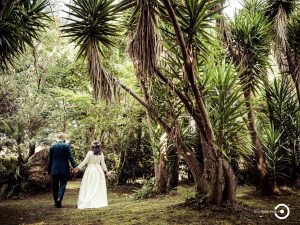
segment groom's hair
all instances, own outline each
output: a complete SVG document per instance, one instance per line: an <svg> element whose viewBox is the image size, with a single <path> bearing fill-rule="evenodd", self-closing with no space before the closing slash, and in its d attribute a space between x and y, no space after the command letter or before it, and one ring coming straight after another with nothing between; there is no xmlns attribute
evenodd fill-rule
<svg viewBox="0 0 300 225"><path fill-rule="evenodd" d="M61 141L65 140L65 134L63 133L59 133L61 134L58 134L57 138L60 140L63 140Z"/></svg>

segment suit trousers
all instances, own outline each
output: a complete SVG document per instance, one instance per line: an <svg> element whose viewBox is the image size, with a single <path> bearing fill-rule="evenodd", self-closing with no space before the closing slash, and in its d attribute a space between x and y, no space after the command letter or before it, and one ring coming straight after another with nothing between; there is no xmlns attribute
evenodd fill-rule
<svg viewBox="0 0 300 225"><path fill-rule="evenodd" d="M55 174L57 175L52 175L52 181L53 195L54 201L57 201L58 197L61 201L63 199L64 193L66 188L68 175L66 174Z"/></svg>

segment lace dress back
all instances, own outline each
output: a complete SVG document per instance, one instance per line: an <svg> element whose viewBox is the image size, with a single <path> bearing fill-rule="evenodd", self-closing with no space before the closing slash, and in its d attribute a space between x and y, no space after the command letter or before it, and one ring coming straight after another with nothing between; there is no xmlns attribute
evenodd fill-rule
<svg viewBox="0 0 300 225"><path fill-rule="evenodd" d="M106 167L103 154L98 155L94 155L93 151L89 151L86 156L84 160L78 165L78 169L83 169L84 166L87 165L87 167L83 176L81 183L78 200L78 207L79 209L104 207L108 205L107 196L106 180L105 179L104 171L107 171L107 167Z"/></svg>

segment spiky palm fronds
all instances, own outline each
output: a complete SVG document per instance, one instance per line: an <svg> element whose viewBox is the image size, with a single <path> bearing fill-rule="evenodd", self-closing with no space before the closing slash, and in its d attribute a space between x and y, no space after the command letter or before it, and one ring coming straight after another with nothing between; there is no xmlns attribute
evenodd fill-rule
<svg viewBox="0 0 300 225"><path fill-rule="evenodd" d="M138 77L144 81L153 76L155 68L157 67L157 63L159 52L159 39L157 31L157 12L156 14L157 0L136 0L134 9L130 19L129 25L129 33L128 31L130 42L129 40L128 50L129 54L133 61Z"/></svg>
<svg viewBox="0 0 300 225"><path fill-rule="evenodd" d="M110 102L117 93L118 88L114 78L104 68L100 54L103 56L103 47L108 48L115 45L113 41L113 37L117 36L119 31L117 21L118 23L118 14L123 8L123 4L115 4L113 0L73 0L72 4L67 5L70 9L68 21L70 22L63 26L63 32L66 33L65 37L71 37L70 41L76 44L79 48L78 57L82 56L86 58L91 82L94 88L94 95L97 100L102 99Z"/></svg>
<svg viewBox="0 0 300 225"><path fill-rule="evenodd" d="M300 138L299 140L300 132L299 122L300 120L300 111L298 106L296 94L295 94L293 85L289 82L283 81L279 79L275 79L272 85L268 86L268 90L270 97L269 101L270 113L266 114L270 116L270 119L272 126L276 131L280 133L280 154L285 158L283 158L289 165L285 166L284 172L291 175L295 174L299 167L300 149Z"/></svg>
<svg viewBox="0 0 300 225"><path fill-rule="evenodd" d="M283 151L283 147L281 141L281 133L272 126L271 126L264 128L263 133L262 131L261 137L263 148L266 157L266 161L267 169L272 179L276 180L278 178L283 177L287 177L288 175L286 172L286 168L288 167L289 159L285 155Z"/></svg>
<svg viewBox="0 0 300 225"><path fill-rule="evenodd" d="M264 0L243 0L241 4L242 4L244 10L249 11L253 13L255 11L262 13L265 13L269 6L267 2Z"/></svg>
<svg viewBox="0 0 300 225"><path fill-rule="evenodd" d="M216 142L220 150L228 157L230 162L234 161L238 161L238 156L245 154L247 154L245 146L246 141L239 137L244 135L247 131L246 127L242 118L247 112L244 106L242 85L239 85L239 75L232 62L225 63L225 60L214 62L209 62L206 68L207 72L205 76L210 76L207 86L207 104L209 107L209 111L216 137Z"/></svg>
<svg viewBox="0 0 300 225"><path fill-rule="evenodd" d="M275 39L274 51L278 64L279 67L282 73L286 73L288 70L288 65L286 57L286 51L287 51L289 47L289 43L287 39L287 30L289 18L291 14L295 7L298 0L268 0L267 3L268 3L268 7L267 14L271 21L274 21Z"/></svg>
<svg viewBox="0 0 300 225"><path fill-rule="evenodd" d="M230 27L232 35L232 44L237 54L235 59L236 63L240 65L243 71L241 74L241 81L245 86L246 89L255 92L259 84L265 73L266 69L269 64L268 57L270 52L271 38L271 24L265 16L261 13L259 8L255 8L260 4L253 4L244 9L242 9L239 13L235 15L234 21L230 23ZM258 2L261 0L252 0L248 2Z"/></svg>
<svg viewBox="0 0 300 225"><path fill-rule="evenodd" d="M21 54L24 53L26 45L33 46L33 41L38 39L40 31L47 27L47 22L51 19L48 14L45 10L49 5L49 0L38 0L34 1L30 0L26 0L24 1L8 1L4 6L1 12L0 17L0 68L4 69L8 67L8 65L13 65L13 60Z"/></svg>
<svg viewBox="0 0 300 225"><path fill-rule="evenodd" d="M82 56L87 57L87 51L91 42L96 42L97 46L96 46L100 53L103 54L102 47L110 47L115 45L112 38L118 35L118 27L116 23L117 19L117 8L113 0L73 0L71 4L66 4L70 9L69 18L65 18L70 22L63 26L63 32L67 34L63 35L66 37L71 37L70 41L76 44L77 47L79 47L78 57Z"/></svg>
<svg viewBox="0 0 300 225"><path fill-rule="evenodd" d="M207 1L187 0L185 1L176 1L174 4L175 13L184 38L186 43L186 47L189 55L189 57L193 64L196 72L196 79L200 80L199 70L205 57L211 53L211 46L215 44L214 34L215 30L215 20L220 8L217 7L221 0ZM187 75L183 68L183 58L173 26L171 23L170 18L164 7L159 7L159 14L162 21L160 24L161 36L164 41L162 43L163 47L161 69L162 70L171 77L177 79L177 81L173 81L180 86L177 87L181 88L182 86L184 93L188 94L190 85L188 81Z"/></svg>
<svg viewBox="0 0 300 225"><path fill-rule="evenodd" d="M105 102L109 102L114 98L117 93L118 95L118 86L113 76L109 74L109 73L104 67L102 64L99 52L97 48L98 47L96 43L95 42L91 42L86 51L87 57L88 69L92 86L93 84L94 95L96 100L103 99L107 101Z"/></svg>
<svg viewBox="0 0 300 225"><path fill-rule="evenodd" d="M290 82L288 83L278 79L275 79L272 85L268 87L267 86L270 97L269 101L270 111L272 112L271 117L271 121L275 128L279 130L282 134L282 138L287 138L292 140L297 139L297 118L299 115L299 108L297 102L297 98L294 92L294 87Z"/></svg>
<svg viewBox="0 0 300 225"><path fill-rule="evenodd" d="M186 0L182 1L177 1L178 6L175 8L175 12L184 35L186 40L187 46L189 49L191 56L194 52L198 54L208 51L207 47L207 43L211 43L212 36L211 33L214 28L214 22L217 15L220 10L217 6L224 1L222 0L215 0L211 1L203 0Z"/></svg>

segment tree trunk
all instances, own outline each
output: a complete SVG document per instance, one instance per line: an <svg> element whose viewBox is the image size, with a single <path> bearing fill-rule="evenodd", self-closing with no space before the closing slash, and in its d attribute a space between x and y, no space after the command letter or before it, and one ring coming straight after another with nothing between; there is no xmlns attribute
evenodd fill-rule
<svg viewBox="0 0 300 225"><path fill-rule="evenodd" d="M262 151L262 147L257 131L257 129L254 115L252 103L251 91L249 89L245 89L244 92L245 101L246 107L248 111L247 116L247 126L250 133L252 145L253 145L253 151L255 158L255 162L251 162L251 161L252 160L248 159L249 162L255 165L250 166L249 171L252 177L253 181L257 187L258 188L263 188L263 183L262 183L264 178L267 173L266 168L266 164L263 149Z"/></svg>
<svg viewBox="0 0 300 225"><path fill-rule="evenodd" d="M24 164L24 159L22 154L22 150L20 144L17 144L17 151L18 155L17 160L17 164L20 165Z"/></svg>
<svg viewBox="0 0 300 225"><path fill-rule="evenodd" d="M280 70L283 75L283 80L288 83L286 73L289 69L289 72L294 82L296 90L299 105L300 107L300 87L299 72L297 68L297 61L289 44L287 35L287 31L289 20L289 14L287 14L291 12L287 12L282 5L279 5L275 20L275 26L277 35L276 36L275 49L275 53L278 64Z"/></svg>
<svg viewBox="0 0 300 225"><path fill-rule="evenodd" d="M127 181L127 177L124 173L124 166L126 162L126 150L122 150L124 151L121 151L120 160L120 162L117 174L117 184L120 185L125 185Z"/></svg>
<svg viewBox="0 0 300 225"><path fill-rule="evenodd" d="M265 195L271 195L275 194L275 192L276 182L274 177L270 176L269 172L268 174L265 175L262 180L262 194Z"/></svg>
<svg viewBox="0 0 300 225"><path fill-rule="evenodd" d="M223 160L221 155L217 151L215 143L214 131L213 131L210 120L207 113L202 94L197 86L195 76L195 72L194 67L192 61L194 55L189 55L187 46L185 42L183 34L179 25L173 8L169 0L163 0L163 3L167 10L177 38L179 46L181 50L184 66L184 72L185 72L193 94L196 105L196 111L199 116L189 110L190 104L184 104L190 113L191 112L201 135L201 143L203 148L204 166L203 174L199 180L203 180L200 184L196 182L196 186L199 188L197 192L201 194L207 192L210 203L217 205L221 205L223 197L224 185ZM198 174L193 174L194 178L198 176ZM233 184L234 183L226 183L226 185ZM182 99L180 95L177 95ZM235 189L230 187L229 189ZM227 200L233 200L232 198ZM193 154L194 158L196 156Z"/></svg>
<svg viewBox="0 0 300 225"><path fill-rule="evenodd" d="M274 119L274 113L273 109L271 105L271 94L269 90L269 82L267 72L266 72L263 80L265 88L266 98L267 105L268 109L268 112L270 123L272 123Z"/></svg>
<svg viewBox="0 0 300 225"><path fill-rule="evenodd" d="M200 130L203 150L204 166L200 164L192 150L189 149L184 142L180 133L175 130L170 128L157 113L154 108L138 96L130 89L124 84L120 83L120 86L138 101L141 105L145 107L150 117L159 124L173 141L176 147L180 150L183 155L184 159L192 173L194 179L196 191L196 196L202 196L208 194L210 202L216 205L220 205L223 200L230 201L234 200L236 186L236 182L232 182L235 180L235 176L229 164L227 162L226 169L226 173L223 172L223 168L226 161L222 156L216 153L216 149L211 147L214 145L210 141L210 147L207 141L208 140L203 134L205 130L203 126L201 121L198 120L196 124L198 126L202 126ZM223 183L222 181L226 179L230 181ZM227 197L223 199L223 195ZM205 126L210 127L209 124ZM224 192L225 189L228 192Z"/></svg>
<svg viewBox="0 0 300 225"><path fill-rule="evenodd" d="M172 140L175 144L178 149L180 149L184 157L184 159L192 173L195 182L196 190L201 190L202 185L202 181L201 176L202 178L203 169L192 150L189 149L183 141L181 135L170 128L157 113L154 108L137 95L129 88L125 85L121 83L119 83L121 87L139 102L147 111L152 120L156 121L164 130Z"/></svg>
<svg viewBox="0 0 300 225"><path fill-rule="evenodd" d="M29 158L35 154L35 143L34 142L30 142L29 145L29 149L28 158Z"/></svg>
<svg viewBox="0 0 300 225"><path fill-rule="evenodd" d="M167 149L168 137L167 133L164 133L160 138L160 158L158 168L158 173L156 179L156 184L157 192L162 194L167 193L168 189L167 188L168 179L167 166Z"/></svg>
<svg viewBox="0 0 300 225"><path fill-rule="evenodd" d="M147 104L151 104L150 99L147 88L146 89L145 81L141 79L140 80L140 84L141 90L143 94L144 99ZM150 116L148 111L146 109L147 125L148 123L150 137L153 138L155 137L154 132L152 126L153 126L151 122L151 116ZM158 180L159 172L159 165L155 159L154 162L154 173L156 182ZM152 153L153 155L157 154L154 152L156 151L155 148L152 148ZM140 78L143 76L137 74L137 77ZM136 73L139 73L138 69L136 67Z"/></svg>
<svg viewBox="0 0 300 225"><path fill-rule="evenodd" d="M226 160L223 160L224 179L225 185L224 184L223 197L223 201L231 201L234 199L236 191L237 181L231 166L230 165Z"/></svg>
<svg viewBox="0 0 300 225"><path fill-rule="evenodd" d="M179 179L179 160L178 149L175 147L171 147L171 149L168 155L169 162L168 175L169 173L168 186L168 190L171 190L178 187Z"/></svg>
<svg viewBox="0 0 300 225"><path fill-rule="evenodd" d="M294 82L296 90L298 102L300 107L300 73L295 64L297 60L293 56L291 48L288 45L286 48L286 56L288 64L290 74L291 74L292 79Z"/></svg>
<svg viewBox="0 0 300 225"><path fill-rule="evenodd" d="M248 120L246 121L248 129L250 132L254 155L255 155L255 165L253 165L253 160L249 158L246 158L250 165L249 171L252 177L254 182L258 181L255 185L260 188L264 186L264 182L263 181L266 174L267 173L266 168L266 164L262 147L259 137L257 133L256 125L252 105L251 94L251 90L244 89L244 95L246 102L246 106L248 110ZM217 27L219 30L221 41L225 44L229 51L233 59L236 66L240 66L241 62L238 55L236 50L233 47L232 40L226 23L222 20L223 21L217 21ZM234 183L234 179L231 179L230 175L232 172L232 168L228 168L227 162L223 162L223 166L225 173L225 184L230 177L230 183ZM271 110L269 103L270 96L268 90L266 89L267 100L270 116L271 117L273 112ZM225 193L229 191L226 195L233 191L233 189L227 191L225 186ZM222 10L219 14L223 16ZM267 83L267 76L265 81ZM220 3L220 7L223 5Z"/></svg>

